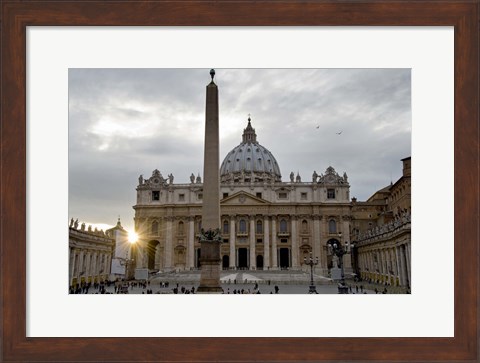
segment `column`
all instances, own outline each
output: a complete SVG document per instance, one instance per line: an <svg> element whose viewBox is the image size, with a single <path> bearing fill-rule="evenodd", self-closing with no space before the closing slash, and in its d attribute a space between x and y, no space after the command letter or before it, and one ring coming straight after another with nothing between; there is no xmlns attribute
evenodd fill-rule
<svg viewBox="0 0 480 363"><path fill-rule="evenodd" d="M272 225L271 229L272 233L272 263L271 265L274 270L278 269L277 258L277 235L276 220L277 216L272 216Z"/></svg>
<svg viewBox="0 0 480 363"><path fill-rule="evenodd" d="M398 246L397 248L396 246L397 265L399 273L400 286L404 286L406 285L405 278L403 271L403 259L401 255L401 246Z"/></svg>
<svg viewBox="0 0 480 363"><path fill-rule="evenodd" d="M229 247L230 247L229 254L230 254L229 261L229 267L234 270L237 265L236 262L236 258L235 247L236 243L235 224L235 215L231 215L230 218L230 227L229 225L230 230Z"/></svg>
<svg viewBox="0 0 480 363"><path fill-rule="evenodd" d="M91 252L89 251L87 251L84 258L86 259L86 262L85 267L86 265L85 272L85 277L87 283L88 281L88 276L91 276L90 272L91 256Z"/></svg>
<svg viewBox="0 0 480 363"><path fill-rule="evenodd" d="M250 216L250 226L249 230L250 244L250 267L251 271L256 269L256 264L255 237L255 218L254 216Z"/></svg>
<svg viewBox="0 0 480 363"><path fill-rule="evenodd" d="M342 218L342 235L343 239L347 242L348 241L350 245L351 244L350 229L350 217L346 215L345 214ZM352 267L351 254L350 253L344 255L343 260L345 272L354 272L352 271Z"/></svg>
<svg viewBox="0 0 480 363"><path fill-rule="evenodd" d="M166 233L165 254L165 265L164 263L165 268L169 268L173 267L172 261L173 255L173 234L172 236L173 230L173 217L167 217L166 220Z"/></svg>
<svg viewBox="0 0 480 363"><path fill-rule="evenodd" d="M81 281L81 277L85 275L81 273L84 272L83 266L84 262L84 251L82 250L80 250L79 259L78 278L79 276L78 283L82 282Z"/></svg>
<svg viewBox="0 0 480 363"><path fill-rule="evenodd" d="M407 272L408 284L411 285L411 258L410 247L411 247L410 243L406 243L405 245L406 249L406 262Z"/></svg>
<svg viewBox="0 0 480 363"><path fill-rule="evenodd" d="M69 259L70 263L69 270L69 285L71 285L73 277L74 277L75 257L76 257L75 250L72 248L70 248L69 251L70 254Z"/></svg>
<svg viewBox="0 0 480 363"><path fill-rule="evenodd" d="M315 269L319 268L323 269L327 267L323 264L324 262L323 254L324 252L321 245L320 222L320 216L316 215L312 218L314 218L313 223L313 242L312 240L313 246L313 257L319 259L319 264Z"/></svg>
<svg viewBox="0 0 480 363"><path fill-rule="evenodd" d="M190 216L188 220L188 238L187 259L187 268L189 269L193 269L195 265L194 264L195 251L194 248L195 237L194 234L194 217Z"/></svg>
<svg viewBox="0 0 480 363"><path fill-rule="evenodd" d="M267 270L270 268L270 260L269 231L269 216L265 216L264 219L263 231L264 233L264 269Z"/></svg>
<svg viewBox="0 0 480 363"><path fill-rule="evenodd" d="M292 268L297 268L299 267L298 258L299 251L298 250L297 229L297 220L296 216L292 216L291 225L291 230L292 252L291 257L292 255Z"/></svg>

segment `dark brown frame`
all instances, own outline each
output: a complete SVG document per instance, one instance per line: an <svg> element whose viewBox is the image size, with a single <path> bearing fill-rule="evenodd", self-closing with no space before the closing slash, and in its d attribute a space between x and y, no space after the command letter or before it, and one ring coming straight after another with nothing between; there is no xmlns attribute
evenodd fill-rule
<svg viewBox="0 0 480 363"><path fill-rule="evenodd" d="M2 361L223 361L351 361L355 360L390 361L479 361L478 341L479 243L479 144L478 110L479 82L479 0L359 1L211 1L45 1L27 1L3 0L1 7L2 14L1 145L1 304ZM455 237L455 338L26 338L26 199L25 195L26 147L26 27L32 25L124 25L176 25L309 26L317 25L439 26L455 26L455 133L454 137ZM435 120L423 120L434 127Z"/></svg>

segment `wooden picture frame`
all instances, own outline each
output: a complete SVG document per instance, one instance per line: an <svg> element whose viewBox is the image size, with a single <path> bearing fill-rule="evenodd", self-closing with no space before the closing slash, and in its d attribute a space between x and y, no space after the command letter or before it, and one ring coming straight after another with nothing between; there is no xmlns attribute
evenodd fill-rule
<svg viewBox="0 0 480 363"><path fill-rule="evenodd" d="M154 361L165 362L187 361L191 362L220 361L408 361L476 361L480 360L478 345L479 241L479 139L478 107L479 91L479 2L475 0L445 1L341 1L298 2L289 0L280 2L262 1L223 2L219 1L122 1L117 2L95 1L22 1L4 0L1 5L2 16L1 143L1 265L2 361ZM144 338L26 338L26 70L26 27L43 25L96 26L329 26L453 26L455 31L455 121L454 128L455 200L454 241L455 321L453 338Z"/></svg>

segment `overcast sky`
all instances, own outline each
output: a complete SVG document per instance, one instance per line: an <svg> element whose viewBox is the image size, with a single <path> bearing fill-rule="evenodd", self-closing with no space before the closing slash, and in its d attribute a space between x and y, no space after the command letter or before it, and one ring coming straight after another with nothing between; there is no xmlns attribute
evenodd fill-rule
<svg viewBox="0 0 480 363"><path fill-rule="evenodd" d="M401 159L411 155L411 69L216 69L215 81L219 88L220 118L220 164L231 149L241 142L241 136L249 114L257 134L257 141L272 152L280 167L283 181L288 181L290 172L300 173L303 181L310 181L314 169L320 175L331 164L340 175L347 171L351 187L350 196L365 200L378 190L401 177ZM114 225L119 215L125 228L132 229L138 176L150 177L153 170L158 168L165 177L172 172L176 183L188 183L190 174L203 173L203 148L205 113L205 87L210 81L209 69L69 69L69 217L78 218L80 222Z"/></svg>

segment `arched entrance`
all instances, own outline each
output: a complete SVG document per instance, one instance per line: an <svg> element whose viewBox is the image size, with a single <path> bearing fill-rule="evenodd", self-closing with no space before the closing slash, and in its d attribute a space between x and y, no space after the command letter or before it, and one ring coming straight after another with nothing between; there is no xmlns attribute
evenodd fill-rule
<svg viewBox="0 0 480 363"><path fill-rule="evenodd" d="M152 240L147 243L147 268L150 270L158 270L162 267L161 260L160 243L156 240Z"/></svg>
<svg viewBox="0 0 480 363"><path fill-rule="evenodd" d="M238 251L238 268L244 268L244 269L248 268L248 258L247 249L245 248L239 248Z"/></svg>
<svg viewBox="0 0 480 363"><path fill-rule="evenodd" d="M290 252L288 248L280 248L280 268L289 268L290 266Z"/></svg>
<svg viewBox="0 0 480 363"><path fill-rule="evenodd" d="M256 260L256 268L260 270L263 270L264 264L264 260L262 255L257 255Z"/></svg>
<svg viewBox="0 0 480 363"><path fill-rule="evenodd" d="M228 255L224 255L222 259L222 268L224 269L228 269L229 267L229 257Z"/></svg>

